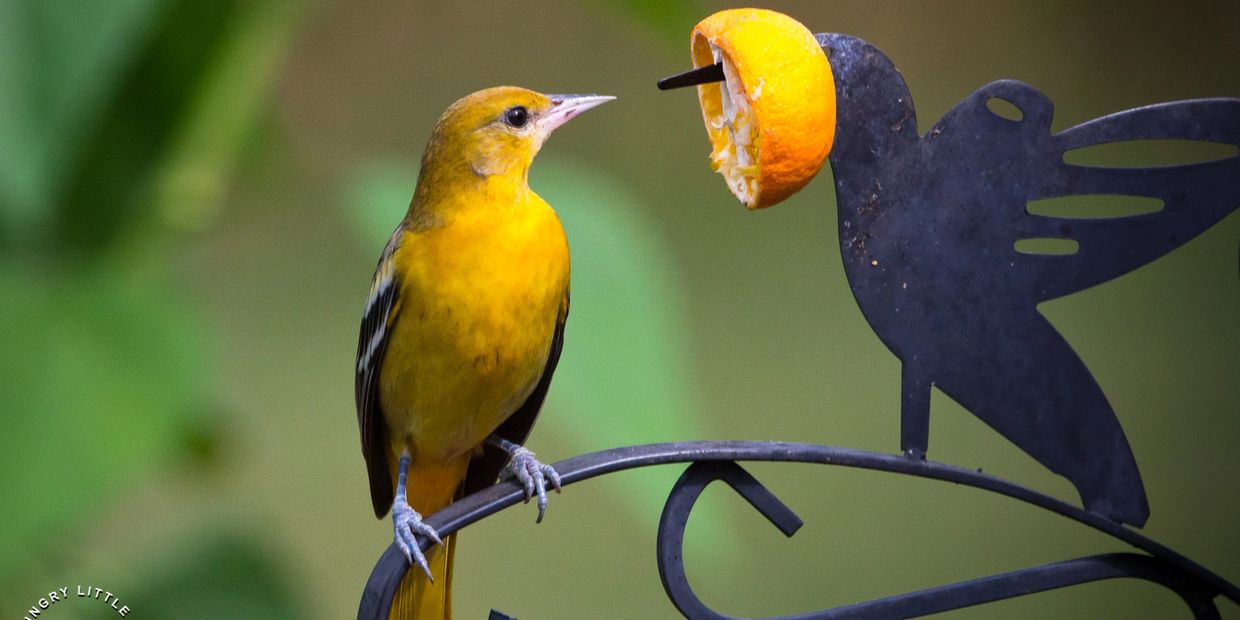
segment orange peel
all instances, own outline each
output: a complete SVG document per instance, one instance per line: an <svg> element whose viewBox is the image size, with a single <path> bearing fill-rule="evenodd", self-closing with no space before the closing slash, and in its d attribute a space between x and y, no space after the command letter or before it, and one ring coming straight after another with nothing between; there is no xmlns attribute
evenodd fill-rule
<svg viewBox="0 0 1240 620"><path fill-rule="evenodd" d="M730 9L713 14L694 26L691 37L692 60L695 68L722 62L725 81L698 86L698 96L712 150L711 168L723 175L731 192L750 209L760 209L779 203L804 187L820 170L833 144L836 109L834 81L828 59L812 34L804 25L783 13L762 9Z"/></svg>

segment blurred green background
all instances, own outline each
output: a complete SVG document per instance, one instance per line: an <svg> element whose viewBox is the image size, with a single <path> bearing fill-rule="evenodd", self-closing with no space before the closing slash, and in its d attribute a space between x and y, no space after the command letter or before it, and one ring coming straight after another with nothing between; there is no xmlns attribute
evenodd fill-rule
<svg viewBox="0 0 1240 620"><path fill-rule="evenodd" d="M830 171L779 208L748 214L707 167L708 149L693 92L657 93L654 79L688 68L688 32L696 21L727 3L608 0L450 3L393 1L3 0L0 4L0 557L0 613L16 618L52 588L91 584L116 593L136 618L351 618L372 564L391 539L391 526L372 516L353 409L351 373L360 314L377 253L407 205L422 147L439 113L460 95L506 82L550 92L600 92L620 97L557 134L538 159L530 184L559 209L574 254L574 310L559 374L530 445L548 461L622 444L681 439L732 438L798 440L893 452L898 448L898 362L868 329L848 290L838 255ZM686 563L696 588L713 607L734 614L792 613L1117 548L1111 541L1034 509L944 484L811 466L755 465L750 469L807 521L788 541L727 489L708 489L689 526ZM1120 416L1141 465L1153 509L1146 533L1237 582L1240 578L1240 496L1234 445L1240 437L1240 291L1236 273L1240 215L1235 214L1175 253L1113 282L1042 307L1089 365ZM816 30L854 33L882 48L904 72L924 129L973 89L1004 76L1031 82L1057 102L1056 130L1123 108L1172 99L1240 95L1240 3L891 1L767 2ZM555 496L546 522L536 528L530 507L512 509L465 530L455 583L458 618L482 618L492 606L522 618L675 617L660 588L653 555L657 513L680 468L663 468L599 478ZM1077 502L1074 491L938 393L933 400L931 458L995 473ZM1173 594L1143 583L1111 581L950 614L954 617L1160 617L1184 612ZM48 610L48 618L112 616L104 606L77 601Z"/></svg>

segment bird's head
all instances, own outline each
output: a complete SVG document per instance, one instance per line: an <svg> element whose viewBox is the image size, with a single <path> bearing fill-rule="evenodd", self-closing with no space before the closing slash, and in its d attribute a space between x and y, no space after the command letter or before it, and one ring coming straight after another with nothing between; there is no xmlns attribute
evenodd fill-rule
<svg viewBox="0 0 1240 620"><path fill-rule="evenodd" d="M546 95L520 87L502 86L478 91L457 101L446 110L436 126L423 159L423 170L433 166L471 172L479 177L506 176L524 179L531 162L549 135L557 128L580 113L615 98L601 95Z"/></svg>

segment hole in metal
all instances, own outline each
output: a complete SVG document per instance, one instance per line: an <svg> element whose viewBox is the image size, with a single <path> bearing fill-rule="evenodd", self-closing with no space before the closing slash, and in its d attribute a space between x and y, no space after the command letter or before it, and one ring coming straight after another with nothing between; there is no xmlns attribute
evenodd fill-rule
<svg viewBox="0 0 1240 620"><path fill-rule="evenodd" d="M1072 219L1106 219L1130 217L1160 212L1165 208L1161 199L1144 196L1120 195L1100 195L1075 195L1041 199L1029 201L1026 206L1026 212L1031 215Z"/></svg>
<svg viewBox="0 0 1240 620"><path fill-rule="evenodd" d="M1236 145L1214 142L1190 140L1127 140L1071 149L1064 153L1063 160L1066 164L1105 167L1160 167L1195 164L1237 157L1240 151Z"/></svg>
<svg viewBox="0 0 1240 620"><path fill-rule="evenodd" d="M1020 253L1030 255L1063 256L1074 255L1079 251L1079 244L1076 240L1059 238L1027 238L1017 240L1014 244L1014 249Z"/></svg>
<svg viewBox="0 0 1240 620"><path fill-rule="evenodd" d="M1020 122L1024 117L1022 110L1014 104L1007 100L995 97L988 98L986 105L989 111L998 116L1005 119L1016 122Z"/></svg>

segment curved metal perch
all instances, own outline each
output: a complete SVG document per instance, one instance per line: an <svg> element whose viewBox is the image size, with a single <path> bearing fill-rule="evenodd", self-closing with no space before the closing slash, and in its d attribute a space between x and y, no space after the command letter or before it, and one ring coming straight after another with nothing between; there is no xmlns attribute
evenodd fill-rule
<svg viewBox="0 0 1240 620"><path fill-rule="evenodd" d="M705 606L690 588L683 567L681 546L690 510L705 486L715 480L724 480L790 537L801 525L800 519L734 461L757 461L815 463L898 473L962 484L1014 498L1074 520L1113 537L1148 554L1119 553L1084 557L787 618L904 618L950 610L1093 581L1123 577L1142 579L1170 588L1185 601L1196 618L1219 618L1213 599L1220 595L1240 605L1240 588L1184 556L1120 524L1019 485L976 471L929 461L847 448L799 443L746 441L691 441L624 447L582 455L555 464L565 486L601 475L644 466L684 463L693 463L675 485L663 511L658 533L658 558L660 574L670 599L682 613L691 618L730 618ZM513 482L504 482L469 496L428 517L427 522L444 536L523 500L523 491ZM387 549L374 568L362 596L358 619L386 618L392 596L409 566L395 544Z"/></svg>

